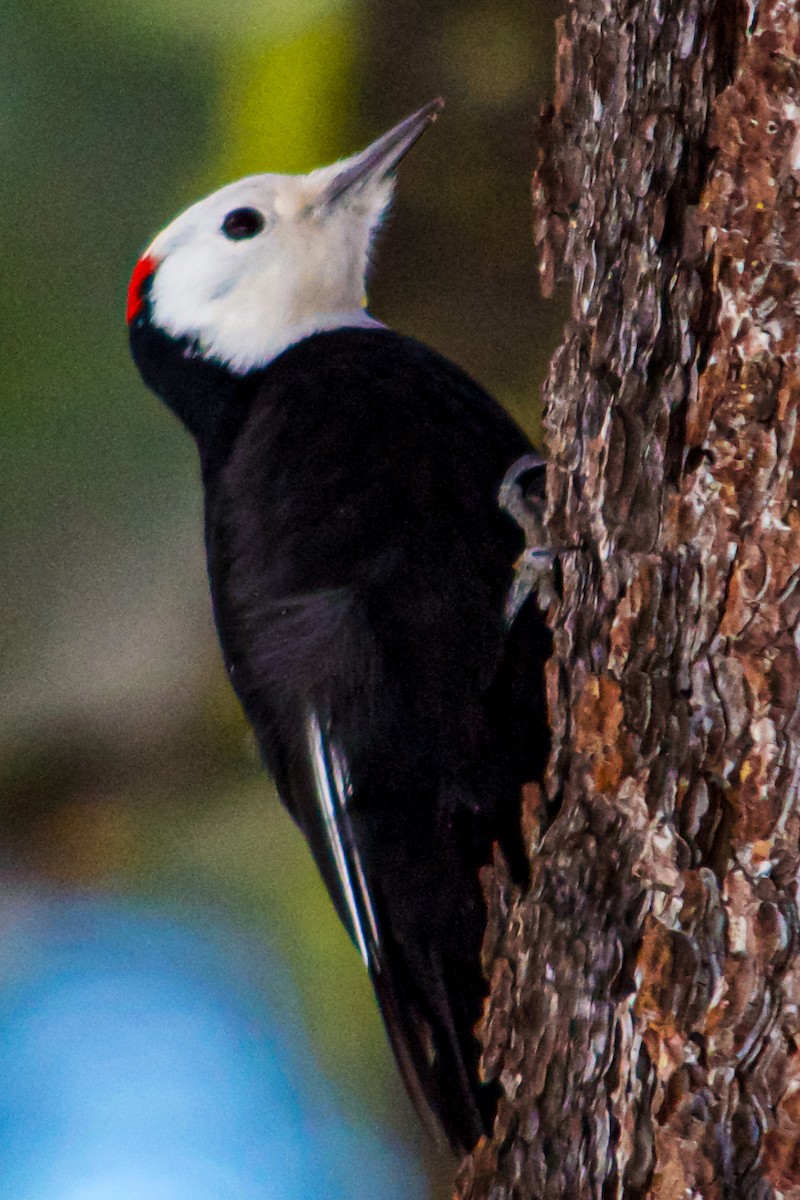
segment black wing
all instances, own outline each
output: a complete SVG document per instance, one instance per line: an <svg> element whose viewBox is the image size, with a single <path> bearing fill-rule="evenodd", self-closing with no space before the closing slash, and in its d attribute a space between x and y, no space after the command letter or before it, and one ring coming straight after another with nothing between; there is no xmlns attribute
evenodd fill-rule
<svg viewBox="0 0 800 1200"><path fill-rule="evenodd" d="M530 449L523 435L497 405L459 370L429 350L389 332L351 330L314 336L287 352L265 371L247 420L220 468L207 476L207 541L215 612L228 668L284 801L303 830L341 918L368 964L392 1044L413 1095L431 1105L454 1147L470 1147L491 1120L496 1092L477 1083L479 1047L473 1032L486 990L478 961L486 914L477 875L498 840L521 872L524 861L519 836L520 783L540 776L547 750L539 619L520 614L512 633L530 661L508 664L504 606L523 536L497 505L497 491L510 464Z"/></svg>

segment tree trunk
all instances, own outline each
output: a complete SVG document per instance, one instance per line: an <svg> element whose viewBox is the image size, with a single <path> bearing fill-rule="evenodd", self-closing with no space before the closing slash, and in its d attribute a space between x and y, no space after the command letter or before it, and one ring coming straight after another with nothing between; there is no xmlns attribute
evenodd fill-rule
<svg viewBox="0 0 800 1200"><path fill-rule="evenodd" d="M461 1171L462 1199L800 1196L800 968L796 884L799 854L800 550L798 402L800 321L800 15L789 0L573 0L559 27L555 102L542 118L534 200L543 287L549 292L560 275L572 280L572 315L546 384L549 524L560 558L564 597L551 614L556 646L547 677L554 744L546 791L560 812L542 837L539 789L526 788L525 827L531 850L532 885L524 896L511 888L501 860L486 877L491 914L484 953L493 991L482 1027L486 1075L500 1078L505 1092L492 1141L482 1141Z"/></svg>

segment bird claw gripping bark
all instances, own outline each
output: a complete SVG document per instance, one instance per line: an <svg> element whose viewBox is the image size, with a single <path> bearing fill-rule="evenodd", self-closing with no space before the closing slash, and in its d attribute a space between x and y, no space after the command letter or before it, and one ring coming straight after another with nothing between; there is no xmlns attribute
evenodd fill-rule
<svg viewBox="0 0 800 1200"><path fill-rule="evenodd" d="M531 594L535 594L540 609L546 610L557 595L554 571L554 552L549 540L545 522L546 500L546 461L535 451L516 460L506 473L498 493L498 502L501 508L509 514L525 535L525 548L515 564L515 577L506 599L505 616L508 626L512 625L523 605Z"/></svg>

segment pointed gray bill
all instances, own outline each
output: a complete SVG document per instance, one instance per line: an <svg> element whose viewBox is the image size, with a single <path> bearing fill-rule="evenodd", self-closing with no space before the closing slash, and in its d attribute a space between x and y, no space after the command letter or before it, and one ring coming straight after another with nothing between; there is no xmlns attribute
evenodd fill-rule
<svg viewBox="0 0 800 1200"><path fill-rule="evenodd" d="M441 97L430 102L398 124L360 153L343 161L339 171L319 198L320 206L330 204L351 188L371 178L384 176L393 170L426 129L437 117L445 105Z"/></svg>

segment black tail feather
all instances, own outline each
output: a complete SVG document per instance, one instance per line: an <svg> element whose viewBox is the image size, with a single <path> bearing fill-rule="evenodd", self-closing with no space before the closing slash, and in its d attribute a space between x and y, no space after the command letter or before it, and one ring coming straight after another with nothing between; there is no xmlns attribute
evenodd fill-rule
<svg viewBox="0 0 800 1200"><path fill-rule="evenodd" d="M397 947L383 945L381 972L373 975L373 982L389 1038L405 1084L421 1120L439 1141L442 1130L454 1154L461 1155L470 1150L484 1133L488 1133L496 1106L496 1086L479 1084L478 1067L480 1047L471 1027L481 1014L454 1013L450 1004L462 996L466 1002L480 990L473 979L463 993L458 989L468 981L449 978L450 974L431 948L425 973L428 989L424 995Z"/></svg>

